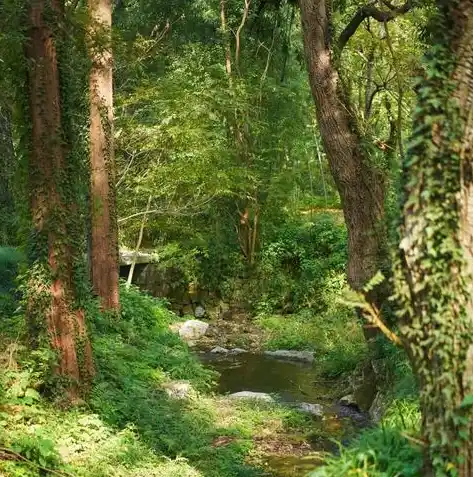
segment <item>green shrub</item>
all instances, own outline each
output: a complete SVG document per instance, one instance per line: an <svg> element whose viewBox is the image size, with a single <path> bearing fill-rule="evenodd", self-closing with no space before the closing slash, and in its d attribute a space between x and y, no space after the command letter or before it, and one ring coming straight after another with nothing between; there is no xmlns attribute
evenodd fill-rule
<svg viewBox="0 0 473 477"><path fill-rule="evenodd" d="M318 314L309 309L301 310L298 314L284 316L278 315L260 315L257 319L257 323L264 331L265 338L264 347L270 349L282 349L313 350L317 355L317 362L321 367L323 374L333 377L352 371L366 357L367 349L366 344L359 321L351 310L334 303L326 312Z"/></svg>
<svg viewBox="0 0 473 477"><path fill-rule="evenodd" d="M19 297L16 288L16 277L20 266L24 260L24 257L22 253L13 247L0 247L0 327L0 331L4 330L2 324L5 325L5 331L10 327L6 323L14 313L18 305L18 301Z"/></svg>
<svg viewBox="0 0 473 477"><path fill-rule="evenodd" d="M420 415L417 403L413 400L395 400L389 409L380 426L366 431L347 448L340 447L340 455L327 459L323 467L310 474L310 477L335 477L353 475L363 475L371 477L417 477L422 475L422 467L423 461L422 450L416 443L415 439L408 439L408 435L417 435L420 425Z"/></svg>

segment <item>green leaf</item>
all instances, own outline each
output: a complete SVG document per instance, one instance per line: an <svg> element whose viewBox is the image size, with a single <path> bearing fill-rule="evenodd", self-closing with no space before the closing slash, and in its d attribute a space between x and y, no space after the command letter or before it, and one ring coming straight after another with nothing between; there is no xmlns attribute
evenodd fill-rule
<svg viewBox="0 0 473 477"><path fill-rule="evenodd" d="M473 405L473 394L470 394L466 396L465 397L460 405L460 408L463 409L467 409L472 407Z"/></svg>

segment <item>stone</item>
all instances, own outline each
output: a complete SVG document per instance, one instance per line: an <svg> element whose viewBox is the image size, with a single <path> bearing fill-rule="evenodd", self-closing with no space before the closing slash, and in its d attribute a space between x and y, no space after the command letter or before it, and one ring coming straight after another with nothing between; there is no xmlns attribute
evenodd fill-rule
<svg viewBox="0 0 473 477"><path fill-rule="evenodd" d="M303 402L297 405L297 409L304 412L320 417L324 417L323 407L319 404L315 404Z"/></svg>
<svg viewBox="0 0 473 477"><path fill-rule="evenodd" d="M235 348L228 350L228 353L232 355L237 355L247 353L247 350L240 348Z"/></svg>
<svg viewBox="0 0 473 477"><path fill-rule="evenodd" d="M235 393L228 395L232 399L249 399L260 400L268 402L274 402L274 398L269 394L260 392L242 391L240 392Z"/></svg>
<svg viewBox="0 0 473 477"><path fill-rule="evenodd" d="M199 305L195 308L194 315L195 317L199 319L204 317L206 313L206 310L200 305Z"/></svg>
<svg viewBox="0 0 473 477"><path fill-rule="evenodd" d="M377 424L380 422L384 412L383 399L383 398L380 392L378 392L368 412L370 417L373 422Z"/></svg>
<svg viewBox="0 0 473 477"><path fill-rule="evenodd" d="M136 265L137 264L143 264L152 263L158 261L158 255L150 251L138 251L121 248L119 251L119 262L120 266L131 265L134 261Z"/></svg>
<svg viewBox="0 0 473 477"><path fill-rule="evenodd" d="M194 315L194 310L191 304L187 304L182 307L182 311L181 311L183 316L190 316Z"/></svg>
<svg viewBox="0 0 473 477"><path fill-rule="evenodd" d="M349 394L343 397L339 400L339 404L343 406L352 407L358 408L358 404L353 394Z"/></svg>
<svg viewBox="0 0 473 477"><path fill-rule="evenodd" d="M229 304L225 302L221 301L220 302L218 308L218 318L220 319L227 320L231 319L232 315L231 309Z"/></svg>
<svg viewBox="0 0 473 477"><path fill-rule="evenodd" d="M206 334L209 324L198 320L188 320L181 326L179 330L179 334L182 339L186 341L193 341L197 340L201 338Z"/></svg>
<svg viewBox="0 0 473 477"><path fill-rule="evenodd" d="M210 353L217 354L225 354L229 353L229 350L225 348L218 346L214 348L210 351Z"/></svg>
<svg viewBox="0 0 473 477"><path fill-rule="evenodd" d="M313 352L307 351L282 350L277 350L275 351L265 351L264 353L269 356L282 359L293 361L310 362L310 363L314 361L314 356Z"/></svg>
<svg viewBox="0 0 473 477"><path fill-rule="evenodd" d="M175 399L185 399L189 397L194 391L191 385L188 381L175 381L164 384L163 386L166 393L170 398Z"/></svg>

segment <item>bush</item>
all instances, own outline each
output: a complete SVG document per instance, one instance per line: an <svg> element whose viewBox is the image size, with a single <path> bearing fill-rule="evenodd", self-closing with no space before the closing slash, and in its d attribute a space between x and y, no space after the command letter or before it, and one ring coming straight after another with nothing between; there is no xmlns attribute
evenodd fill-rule
<svg viewBox="0 0 473 477"><path fill-rule="evenodd" d="M312 222L302 221L297 221L290 223L279 229L276 236L266 240L266 244L261 251L257 274L256 287L260 296L255 305L260 312L272 313L277 310L284 311L288 309L295 311L305 308L309 308L317 312L324 312L329 303L327 291L333 286L338 287L343 280L343 276L346 262L346 232L344 226L337 222L336 218L327 212L316 216Z"/></svg>
<svg viewBox="0 0 473 477"><path fill-rule="evenodd" d="M13 315L16 308L17 308L19 296L16 290L16 278L19 268L24 260L23 255L17 249L10 247L0 247L0 322L3 323Z"/></svg>
<svg viewBox="0 0 473 477"><path fill-rule="evenodd" d="M336 477L348 475L365 475L371 477L416 477L422 474L422 449L414 443L416 439L408 439L408 434L417 435L420 424L420 414L416 400L395 400L392 404L379 427L365 431L347 448L340 448L340 455L326 460L325 466L312 473L309 477Z"/></svg>

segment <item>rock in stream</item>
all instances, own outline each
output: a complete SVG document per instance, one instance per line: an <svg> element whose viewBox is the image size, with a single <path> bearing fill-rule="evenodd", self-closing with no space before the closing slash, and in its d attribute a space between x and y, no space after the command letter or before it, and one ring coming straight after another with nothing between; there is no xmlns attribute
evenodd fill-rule
<svg viewBox="0 0 473 477"><path fill-rule="evenodd" d="M283 359L291 361L297 361L306 362L310 363L314 361L314 356L313 352L307 351L282 350L281 350L274 351L265 351L264 354L276 358Z"/></svg>
<svg viewBox="0 0 473 477"><path fill-rule="evenodd" d="M205 322L198 320L188 320L182 324L182 325L179 329L179 334L182 339L186 341L193 341L198 340L204 336L208 330L209 324Z"/></svg>
<svg viewBox="0 0 473 477"><path fill-rule="evenodd" d="M234 399L248 399L263 400L269 402L273 402L275 401L273 397L269 394L260 392L242 391L241 391L229 395L229 398Z"/></svg>

